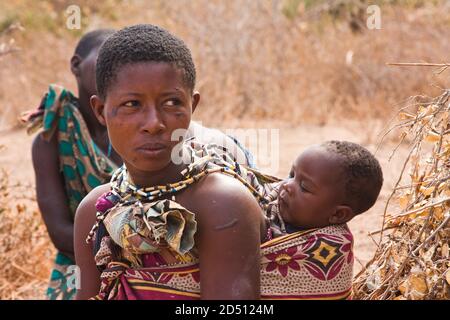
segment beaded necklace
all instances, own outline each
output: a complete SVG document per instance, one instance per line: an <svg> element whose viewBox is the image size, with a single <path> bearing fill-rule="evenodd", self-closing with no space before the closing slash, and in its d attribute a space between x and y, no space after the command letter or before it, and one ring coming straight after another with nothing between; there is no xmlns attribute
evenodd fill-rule
<svg viewBox="0 0 450 320"><path fill-rule="evenodd" d="M222 173L234 177L247 187L252 194L263 204L267 204L268 200L261 195L256 189L247 182L243 176L241 166L226 148L213 144L203 145L193 141L185 146L191 155L192 163L180 173L186 178L185 179L174 183L163 185L139 188L130 181L127 169L125 165L116 170L111 179L111 194L118 200L113 208L124 206L129 206L136 205L143 208L142 202L153 202L158 200L165 196L172 195L185 189L190 185L198 181L209 174L216 173ZM90 242L99 226L112 208L102 212L98 211L96 215L96 221L85 242ZM197 167L204 168L195 173ZM221 156L218 151L224 152ZM235 164L230 163L231 159Z"/></svg>

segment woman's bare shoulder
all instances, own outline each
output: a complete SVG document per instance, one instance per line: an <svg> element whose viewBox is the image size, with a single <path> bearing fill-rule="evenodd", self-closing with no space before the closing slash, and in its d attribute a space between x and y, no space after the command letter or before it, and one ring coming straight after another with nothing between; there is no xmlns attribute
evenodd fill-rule
<svg viewBox="0 0 450 320"><path fill-rule="evenodd" d="M95 205L99 197L110 190L110 184L108 183L99 186L95 188L88 193L83 199L80 203L76 212L75 219L75 223L90 224L92 225L96 218L96 209Z"/></svg>
<svg viewBox="0 0 450 320"><path fill-rule="evenodd" d="M250 220L254 223L258 221L261 223L263 222L263 216L261 208L253 195L243 184L236 179L219 173L215 173L209 175L201 180L189 194L190 201L192 204L200 224L202 220L211 222L214 224L231 223L235 220Z"/></svg>

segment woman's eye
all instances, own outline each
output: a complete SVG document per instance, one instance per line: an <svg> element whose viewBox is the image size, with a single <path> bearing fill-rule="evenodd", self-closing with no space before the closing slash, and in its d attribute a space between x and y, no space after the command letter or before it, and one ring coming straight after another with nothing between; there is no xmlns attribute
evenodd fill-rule
<svg viewBox="0 0 450 320"><path fill-rule="evenodd" d="M180 106L182 104L181 101L182 100L176 99L171 99L164 102L165 107L166 106L173 107Z"/></svg>
<svg viewBox="0 0 450 320"><path fill-rule="evenodd" d="M131 101L129 101L123 104L123 106L134 108L138 107L140 105L139 101L133 100Z"/></svg>

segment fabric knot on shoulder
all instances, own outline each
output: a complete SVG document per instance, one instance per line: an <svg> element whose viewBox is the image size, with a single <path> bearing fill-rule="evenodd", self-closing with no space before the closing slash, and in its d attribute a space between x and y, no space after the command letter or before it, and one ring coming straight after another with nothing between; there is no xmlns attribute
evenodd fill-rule
<svg viewBox="0 0 450 320"><path fill-rule="evenodd" d="M97 199L97 201L95 205L97 211L103 213L115 206L119 200L119 198L110 192L106 192L101 196Z"/></svg>

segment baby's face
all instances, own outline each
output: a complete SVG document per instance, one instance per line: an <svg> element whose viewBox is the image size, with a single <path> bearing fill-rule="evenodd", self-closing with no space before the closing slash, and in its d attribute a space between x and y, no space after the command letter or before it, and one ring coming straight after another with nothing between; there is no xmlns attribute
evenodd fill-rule
<svg viewBox="0 0 450 320"><path fill-rule="evenodd" d="M305 151L294 161L289 178L282 183L278 198L280 214L284 221L294 226L306 228L315 228L330 225L330 218L335 212L337 207L342 204L344 197L344 184L342 170L339 164L339 161L335 155L318 146L314 146L309 148Z"/></svg>

